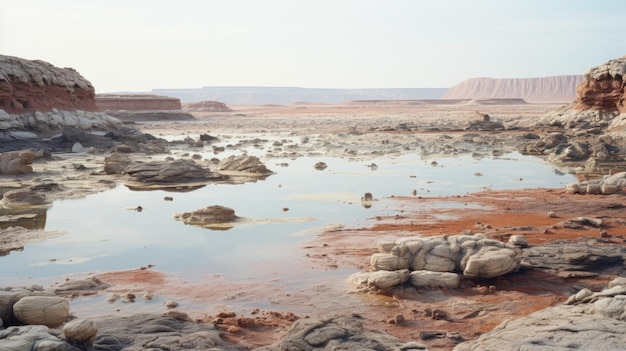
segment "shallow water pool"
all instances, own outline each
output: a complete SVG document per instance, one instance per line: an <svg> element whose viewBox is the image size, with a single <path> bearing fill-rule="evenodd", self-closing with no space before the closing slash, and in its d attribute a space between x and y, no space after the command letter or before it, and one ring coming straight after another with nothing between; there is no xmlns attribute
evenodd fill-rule
<svg viewBox="0 0 626 351"><path fill-rule="evenodd" d="M514 153L499 157L454 157L423 160L417 155L389 156L363 161L351 161L339 158L303 157L293 160L272 159L265 164L276 173L264 180L239 185L217 184L187 192L147 191L133 191L121 184L112 190L88 196L82 199L57 201L47 210L45 230L64 231L65 235L27 246L22 250L0 258L0 276L4 283L31 278L57 277L79 272L92 273L104 271L133 269L152 264L159 270L192 280L202 276L217 274L234 280L271 278L292 261L304 259L296 246L318 229L341 225L352 226L365 219L384 214L393 214L395 210L384 201L374 201L371 208L362 207L360 199L365 192L371 192L376 200L394 195L411 196L460 195L484 189L512 189L546 187L560 187L575 180L573 176L559 173L541 159ZM233 208L244 221L228 230L213 230L187 225L172 219L173 214L195 210L211 205L221 205ZM322 161L329 165L324 171L315 170L313 165ZM171 196L174 201L164 201L165 196ZM142 206L141 213L132 209Z"/></svg>

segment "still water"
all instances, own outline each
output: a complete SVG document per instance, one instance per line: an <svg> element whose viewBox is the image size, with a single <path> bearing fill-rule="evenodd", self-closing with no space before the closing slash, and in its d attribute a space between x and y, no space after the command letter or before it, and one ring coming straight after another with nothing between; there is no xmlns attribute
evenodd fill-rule
<svg viewBox="0 0 626 351"><path fill-rule="evenodd" d="M484 189L512 189L546 187L560 187L575 180L573 176L560 173L538 158L513 153L504 156L475 159L471 157L438 158L435 164L416 155L389 156L363 161L351 161L341 158L303 157L285 162L275 159L265 164L276 173L264 180L239 185L217 184L187 192L147 191L132 191L122 184L111 190L80 199L56 201L47 211L45 230L64 231L65 235L25 247L23 251L15 252L0 258L0 283L33 278L56 277L80 272L91 273L114 270L134 269L151 264L158 270L179 275L192 280L205 275L219 274L232 279L250 279L251 270L260 279L295 259L302 259L302 252L296 249L315 229L338 225L353 226L380 214L394 214L394 210L385 199L393 195L410 196L460 195ZM173 214L196 210L211 205L223 205L234 209L246 221L228 230L213 230L187 225L172 219ZM362 207L360 199L365 192L371 192L376 200L371 208ZM321 160L329 166L323 171L315 170L313 165ZM174 201L163 201L166 196L172 197ZM133 211L138 206L143 208L142 212Z"/></svg>

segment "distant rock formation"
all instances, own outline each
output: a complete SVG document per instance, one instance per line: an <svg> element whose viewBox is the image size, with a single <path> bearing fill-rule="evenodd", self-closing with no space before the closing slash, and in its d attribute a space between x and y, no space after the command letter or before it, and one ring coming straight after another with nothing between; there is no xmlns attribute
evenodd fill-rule
<svg viewBox="0 0 626 351"><path fill-rule="evenodd" d="M166 96L150 94L98 94L96 97L96 105L102 111L123 121L130 121L134 122L141 121L168 120L190 120L195 118L191 114L182 110L180 99Z"/></svg>
<svg viewBox="0 0 626 351"><path fill-rule="evenodd" d="M201 112L232 112L233 110L231 109L224 103L216 101L201 101L197 102L187 103L183 105L184 110L188 111Z"/></svg>
<svg viewBox="0 0 626 351"><path fill-rule="evenodd" d="M8 113L19 113L39 111L44 112L50 111L54 108L61 110L75 110L96 111L95 98L95 90L91 83L72 68L60 68L46 62L38 60L33 61L11 56L0 55L0 108Z"/></svg>
<svg viewBox="0 0 626 351"><path fill-rule="evenodd" d="M203 101L219 101L231 105L252 105L275 104L287 105L299 102L335 104L355 100L390 100L423 99L440 99L448 88L416 88L360 89L336 89L314 88L284 87L204 87L196 89L153 89L152 93L179 98L183 103Z"/></svg>
<svg viewBox="0 0 626 351"><path fill-rule="evenodd" d="M96 94L96 105L101 111L116 110L138 111L147 110L181 110L181 103L179 99L166 96L143 94Z"/></svg>
<svg viewBox="0 0 626 351"><path fill-rule="evenodd" d="M535 78L508 78L504 79L488 78L475 78L464 81L450 88L441 99L521 99L532 102L568 102L573 100L576 95L576 88L585 78L579 75L565 75L563 76L558 76Z"/></svg>

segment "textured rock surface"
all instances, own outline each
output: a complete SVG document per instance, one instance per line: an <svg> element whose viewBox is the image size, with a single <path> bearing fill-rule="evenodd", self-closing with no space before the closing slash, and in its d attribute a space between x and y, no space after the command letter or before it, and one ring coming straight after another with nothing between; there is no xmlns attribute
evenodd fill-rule
<svg viewBox="0 0 626 351"><path fill-rule="evenodd" d="M10 113L19 113L33 111L47 112L55 108L69 110L79 110L96 111L95 90L92 84L71 68L60 68L43 61L37 60L33 61L10 56L0 55L0 109Z"/></svg>
<svg viewBox="0 0 626 351"><path fill-rule="evenodd" d="M617 111L621 113L626 112L626 107L624 104L625 87L623 78L626 71L626 56L610 60L603 64L589 69L585 74L585 81L577 87L577 95L576 108L580 110L592 109L606 111Z"/></svg>
<svg viewBox="0 0 626 351"><path fill-rule="evenodd" d="M603 178L570 183L566 184L566 188L570 193L587 194L598 194L609 195L619 193L624 193L626 190L626 172L619 172L612 175L603 176Z"/></svg>
<svg viewBox="0 0 626 351"><path fill-rule="evenodd" d="M227 158L221 161L219 165L219 171L235 171L240 172L253 173L266 174L271 173L263 163L255 156L244 155L240 156L231 155Z"/></svg>
<svg viewBox="0 0 626 351"><path fill-rule="evenodd" d="M199 165L192 160L179 159L171 161L157 161L142 163L136 163L127 167L125 173L129 175L136 181L144 183L163 184L180 183L201 182L211 180L219 179L223 176L212 172L210 170Z"/></svg>
<svg viewBox="0 0 626 351"><path fill-rule="evenodd" d="M270 346L257 348L258 351L273 351L300 350L304 351L325 350L409 350L427 350L426 346L416 342L405 343L392 336L379 331L365 329L358 317L336 317L322 320L310 319L302 319L297 321L280 341Z"/></svg>
<svg viewBox="0 0 626 351"><path fill-rule="evenodd" d="M50 327L56 327L62 324L69 318L69 303L65 298L53 296L28 296L22 298L13 305L13 315L20 321L26 324L35 325L44 325Z"/></svg>
<svg viewBox="0 0 626 351"><path fill-rule="evenodd" d="M203 226L219 223L226 223L235 221L238 217L235 215L235 211L230 208L218 205L214 205L205 208L190 212L175 214L174 218L187 224Z"/></svg>
<svg viewBox="0 0 626 351"><path fill-rule="evenodd" d="M95 322L91 320L79 319L75 319L65 324L62 329L65 337L69 342L81 344L82 343L92 344L98 331L98 328Z"/></svg>
<svg viewBox="0 0 626 351"><path fill-rule="evenodd" d="M37 155L31 151L25 150L27 151L20 151L1 153L0 156L0 174L22 174L29 173L33 171L31 164L37 157Z"/></svg>
<svg viewBox="0 0 626 351"><path fill-rule="evenodd" d="M534 313L526 317L502 323L492 331L481 335L478 339L460 344L455 347L453 351L502 350L622 350L626 344L626 316L623 311L626 306L626 286L614 285L613 287L596 293L587 290L583 290L569 299L566 304L548 308Z"/></svg>
<svg viewBox="0 0 626 351"><path fill-rule="evenodd" d="M484 235L459 235L432 237L412 237L399 239L394 242L379 242L379 252L371 256L371 266L374 272L363 272L354 274L349 280L357 286L372 287L386 289L409 280L415 286L452 287L458 286L460 279L454 272L462 273L466 278L488 279L503 275L518 270L521 263L522 252L519 247L494 240L487 239Z"/></svg>
<svg viewBox="0 0 626 351"><path fill-rule="evenodd" d="M128 317L121 317L117 316L98 320L99 330L94 343L94 349L101 351L115 351L120 350L131 351L156 350L243 350L248 348L226 343L220 336L220 332L212 325L191 323L182 321L172 318L146 314L140 314Z"/></svg>
<svg viewBox="0 0 626 351"><path fill-rule="evenodd" d="M574 99L576 94L576 88L583 80L583 76L573 75L567 75L563 76L558 76L535 78L512 78L508 79L504 78L500 79L492 78L475 78L464 81L450 88L443 97L443 99L482 99L505 98L519 98L529 101L570 101Z"/></svg>
<svg viewBox="0 0 626 351"><path fill-rule="evenodd" d="M608 244L600 245L596 243L583 243L561 242L558 241L550 244L532 246L523 250L522 264L525 266L543 270L564 278L582 276L588 276L597 274L601 272L610 273L613 268L621 268L626 258L626 248L615 244Z"/></svg>

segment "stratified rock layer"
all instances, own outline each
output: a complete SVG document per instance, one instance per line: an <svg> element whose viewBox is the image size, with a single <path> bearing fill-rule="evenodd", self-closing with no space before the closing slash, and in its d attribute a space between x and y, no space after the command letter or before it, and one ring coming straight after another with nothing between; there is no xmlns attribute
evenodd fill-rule
<svg viewBox="0 0 626 351"><path fill-rule="evenodd" d="M10 56L0 55L0 109L10 113L18 113L38 111L46 112L56 108L60 110L77 110L96 111L95 98L95 90L91 83L72 68L60 68L46 62L38 60L33 61Z"/></svg>
<svg viewBox="0 0 626 351"><path fill-rule="evenodd" d="M575 75L565 75L563 76L558 76L534 78L505 78L499 79L486 77L469 79L458 84L450 88L443 97L442 99L493 99L514 98L523 99L527 101L572 101L576 95L576 88L583 80L583 76Z"/></svg>
<svg viewBox="0 0 626 351"><path fill-rule="evenodd" d="M626 112L626 107L624 103L625 86L623 77L626 72L626 55L619 58L610 60L603 64L589 69L585 74L585 81L577 87L577 94L576 109L581 110L593 109L602 111L613 112L617 111L621 113Z"/></svg>

